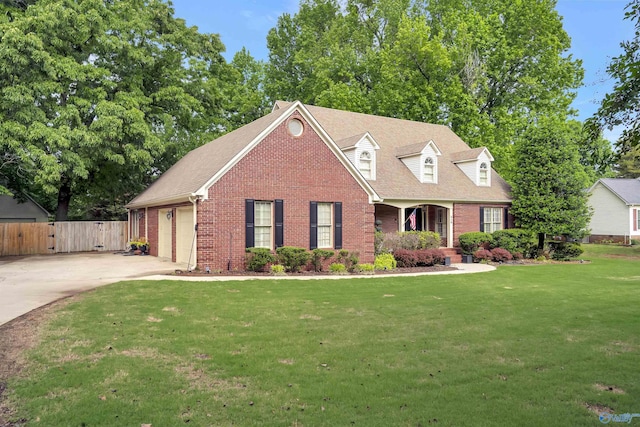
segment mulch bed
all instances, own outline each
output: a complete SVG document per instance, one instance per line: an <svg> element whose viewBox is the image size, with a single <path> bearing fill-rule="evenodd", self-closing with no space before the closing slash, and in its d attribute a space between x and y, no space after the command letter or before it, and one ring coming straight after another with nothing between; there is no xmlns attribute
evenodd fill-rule
<svg viewBox="0 0 640 427"><path fill-rule="evenodd" d="M326 271L317 272L313 271L289 272L284 276L277 276L273 275L269 272L258 272L238 270L231 270L215 271L208 273L198 270L193 271L177 270L171 275L182 276L198 276L202 277L221 276L238 276L275 277L294 277L331 276L336 275ZM392 274L399 274L414 273L431 272L454 271L458 268L441 265L436 265L438 266L426 267L398 268L391 270L379 270L374 272L371 276L382 276ZM344 276L357 275L362 275L365 273L349 273Z"/></svg>

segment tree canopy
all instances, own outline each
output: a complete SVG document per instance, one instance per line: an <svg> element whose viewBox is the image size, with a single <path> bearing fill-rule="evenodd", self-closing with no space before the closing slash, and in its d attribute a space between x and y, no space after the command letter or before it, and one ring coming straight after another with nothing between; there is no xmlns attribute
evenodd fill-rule
<svg viewBox="0 0 640 427"><path fill-rule="evenodd" d="M571 113L570 104L583 76L581 63L566 52L571 44L552 0L481 0L470 2L459 0L349 0L343 3L336 0L303 0L296 15L283 14L268 36L269 60L267 65L265 88L269 98L299 99L306 103L361 112L448 125L471 146L487 146L497 157L497 168L507 179L513 176L513 143L537 117L555 116L565 120Z"/></svg>
<svg viewBox="0 0 640 427"><path fill-rule="evenodd" d="M225 49L217 35L202 34L175 17L169 4L159 0L41 0L23 10L14 8L11 18L0 22L0 79L4 82L0 91L0 150L6 153L0 171L0 183L12 190L38 189L57 198L56 220L66 220L70 203L74 196L82 196L85 201L111 200L120 206L147 185L153 177L175 162L181 145L195 146L226 129L220 76L227 73L228 66L220 54Z"/></svg>
<svg viewBox="0 0 640 427"><path fill-rule="evenodd" d="M617 143L621 155L640 145L640 0L632 0L626 7L625 19L632 21L635 27L634 39L620 43L624 53L612 59L607 69L608 74L615 80L613 91L605 96L598 111L588 122L588 126L593 134L597 134L604 128L612 129L619 126L623 128L621 135Z"/></svg>
<svg viewBox="0 0 640 427"><path fill-rule="evenodd" d="M566 235L576 238L585 236L590 217L586 189L589 183L589 179L581 163L574 133L568 124L553 118L542 118L536 124L529 127L516 144L516 164L519 171L513 182L513 202L511 210L516 219L516 225L533 231L541 235Z"/></svg>

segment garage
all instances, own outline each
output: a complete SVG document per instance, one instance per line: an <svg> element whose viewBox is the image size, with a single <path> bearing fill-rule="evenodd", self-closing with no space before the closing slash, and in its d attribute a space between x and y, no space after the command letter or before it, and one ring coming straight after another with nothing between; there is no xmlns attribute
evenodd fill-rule
<svg viewBox="0 0 640 427"><path fill-rule="evenodd" d="M162 209L158 211L158 257L172 260L172 210Z"/></svg>
<svg viewBox="0 0 640 427"><path fill-rule="evenodd" d="M193 212L193 207L186 207L176 209L176 262L194 265L196 261L195 256L195 252L191 250L195 245L195 234Z"/></svg>

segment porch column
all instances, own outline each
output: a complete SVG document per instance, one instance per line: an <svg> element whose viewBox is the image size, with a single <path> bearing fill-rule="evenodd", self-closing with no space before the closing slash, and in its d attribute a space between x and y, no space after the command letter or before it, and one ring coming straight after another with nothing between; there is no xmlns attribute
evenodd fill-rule
<svg viewBox="0 0 640 427"><path fill-rule="evenodd" d="M447 210L447 220L448 224L447 231L447 247L452 249L453 245L453 211L454 207L453 202L450 207Z"/></svg>
<svg viewBox="0 0 640 427"><path fill-rule="evenodd" d="M398 209L398 230L399 232L403 232L404 230L404 220L406 213L406 208L403 207Z"/></svg>

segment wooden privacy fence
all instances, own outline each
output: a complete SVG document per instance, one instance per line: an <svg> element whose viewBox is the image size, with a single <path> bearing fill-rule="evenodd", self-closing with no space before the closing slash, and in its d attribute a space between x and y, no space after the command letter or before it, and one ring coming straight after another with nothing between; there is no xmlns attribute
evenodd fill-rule
<svg viewBox="0 0 640 427"><path fill-rule="evenodd" d="M113 222L66 222L44 223L0 223L0 256L45 254L96 251L117 251L126 249L127 243L127 221L115 221Z"/></svg>

